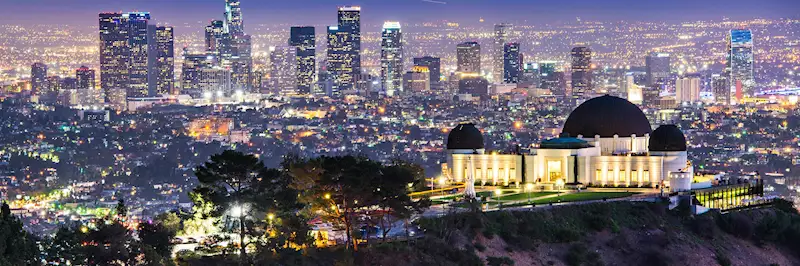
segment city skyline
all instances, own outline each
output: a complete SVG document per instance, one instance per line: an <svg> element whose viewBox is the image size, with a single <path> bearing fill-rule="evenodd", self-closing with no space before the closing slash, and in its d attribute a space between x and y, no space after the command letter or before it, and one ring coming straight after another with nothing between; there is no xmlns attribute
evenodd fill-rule
<svg viewBox="0 0 800 266"><path fill-rule="evenodd" d="M670 22L729 18L734 19L747 19L761 17L798 17L792 10L800 9L800 2L788 0L749 1L745 0L715 0L698 2L686 0L662 2L622 0L610 1L577 0L566 2L546 2L515 0L485 1L481 0L443 1L428 1L416 0L394 1L367 0L355 1L333 1L327 0L263 2L245 0L241 7L248 10L243 16L249 25L284 23L300 25L326 25L325 13L339 6L358 5L369 11L369 15L364 17L364 23L377 26L385 20L406 21L430 21L445 20L468 24L477 24L481 17L488 22L533 23L561 22L574 21L578 18L586 20L608 20L670 21ZM99 12L138 11L149 12L157 18L155 22L176 25L191 24L215 19L221 15L217 1L211 0L189 1L160 1L148 0L119 3L99 0L80 1L67 6L50 4L56 0L34 0L5 6L0 12L6 23L17 24L65 24L63 19L48 20L46 14L68 12L72 15L68 25L84 26L93 24L90 16ZM724 7L724 16L714 15L719 13L720 7ZM31 12L46 15L32 17ZM503 7L515 7L512 12ZM298 11L305 16L297 16Z"/></svg>

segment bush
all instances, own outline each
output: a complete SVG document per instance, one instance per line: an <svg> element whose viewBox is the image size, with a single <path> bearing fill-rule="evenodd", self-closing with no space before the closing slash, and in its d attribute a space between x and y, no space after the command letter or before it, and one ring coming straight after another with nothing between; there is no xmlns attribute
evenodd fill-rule
<svg viewBox="0 0 800 266"><path fill-rule="evenodd" d="M697 235L706 239L714 239L716 232L716 227L714 219L708 215L701 215L703 216L698 216L690 220L689 225L692 231Z"/></svg>
<svg viewBox="0 0 800 266"><path fill-rule="evenodd" d="M581 244L575 244L570 247L566 254L565 261L567 265L572 266L579 266L583 264L587 259L587 253L588 251L585 245Z"/></svg>
<svg viewBox="0 0 800 266"><path fill-rule="evenodd" d="M558 229L555 233L555 241L561 243L566 243L575 241L579 240L581 235L576 231L571 229L563 228L562 229Z"/></svg>
<svg viewBox="0 0 800 266"><path fill-rule="evenodd" d="M719 227L724 231L728 233L743 239L748 239L752 237L754 232L754 226L752 221L748 217L742 214L734 212L724 215L720 215L717 220Z"/></svg>
<svg viewBox="0 0 800 266"><path fill-rule="evenodd" d="M487 265L492 266L501 266L503 265L512 266L516 263L515 262L514 260L508 257L494 257L491 256L487 257Z"/></svg>
<svg viewBox="0 0 800 266"><path fill-rule="evenodd" d="M783 199L775 199L772 204L773 208L784 212L788 214L792 214L797 215L799 214L793 203L793 202Z"/></svg>
<svg viewBox="0 0 800 266"><path fill-rule="evenodd" d="M777 241L791 225L791 218L783 212L778 211L780 212L766 213L758 223L755 228L756 236L760 241Z"/></svg>
<svg viewBox="0 0 800 266"><path fill-rule="evenodd" d="M659 249L655 248L651 248L644 252L644 259L641 265L660 266L670 266L672 258L664 253Z"/></svg>
<svg viewBox="0 0 800 266"><path fill-rule="evenodd" d="M732 265L732 261L727 256L727 255L722 252L723 251L718 250L715 255L715 258L719 265L722 266L730 266Z"/></svg>
<svg viewBox="0 0 800 266"><path fill-rule="evenodd" d="M484 244L479 243L475 243L474 245L475 249L479 251L480 252L484 252L486 250L486 246L482 245Z"/></svg>

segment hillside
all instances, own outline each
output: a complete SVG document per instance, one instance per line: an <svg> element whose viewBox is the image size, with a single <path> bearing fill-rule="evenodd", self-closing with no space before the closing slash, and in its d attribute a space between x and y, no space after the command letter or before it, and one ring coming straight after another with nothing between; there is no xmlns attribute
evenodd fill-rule
<svg viewBox="0 0 800 266"><path fill-rule="evenodd" d="M791 241L800 239L800 216L782 201L773 207L728 214L709 213L691 218L682 211L667 211L664 203L616 202L568 206L532 211L504 211L484 213L463 213L421 220L420 225L427 232L425 237L408 242L383 243L361 248L355 255L340 249L313 249L300 254L283 256L278 264L289 265L656 265L800 265L800 241Z"/></svg>

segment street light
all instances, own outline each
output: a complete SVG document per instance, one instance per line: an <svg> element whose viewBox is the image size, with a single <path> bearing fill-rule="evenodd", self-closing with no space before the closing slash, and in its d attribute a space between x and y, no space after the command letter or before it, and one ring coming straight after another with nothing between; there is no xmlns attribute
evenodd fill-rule
<svg viewBox="0 0 800 266"><path fill-rule="evenodd" d="M444 196L444 187L446 184L446 180L444 176L440 176L439 180L438 180L440 187L440 188L442 191L442 196Z"/></svg>
<svg viewBox="0 0 800 266"><path fill-rule="evenodd" d="M325 199L330 199L331 198L331 194L330 193L326 193L324 196Z"/></svg>
<svg viewBox="0 0 800 266"><path fill-rule="evenodd" d="M531 200L531 192L534 186L532 183L527 183L525 186L526 191L527 189L528 199L529 204Z"/></svg>

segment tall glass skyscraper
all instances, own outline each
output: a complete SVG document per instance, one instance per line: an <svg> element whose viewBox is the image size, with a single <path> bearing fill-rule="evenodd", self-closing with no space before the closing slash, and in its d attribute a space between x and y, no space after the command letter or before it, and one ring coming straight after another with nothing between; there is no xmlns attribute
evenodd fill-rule
<svg viewBox="0 0 800 266"><path fill-rule="evenodd" d="M741 96L751 96L755 93L754 64L754 60L753 51L754 47L752 33L750 29L736 29L730 31L727 41L726 70L730 77L729 79L732 92L737 100L741 100Z"/></svg>
<svg viewBox="0 0 800 266"><path fill-rule="evenodd" d="M574 47L571 52L572 64L571 63L572 74L571 78L572 82L572 96L579 101L584 100L592 94L592 77L591 62L592 52L590 48L582 46Z"/></svg>
<svg viewBox="0 0 800 266"><path fill-rule="evenodd" d="M476 42L465 42L457 45L457 72L464 74L480 75L481 71L481 61L480 59L481 49L480 45Z"/></svg>
<svg viewBox="0 0 800 266"><path fill-rule="evenodd" d="M510 41L509 39L512 28L512 24L506 23L503 23L494 25L494 45L492 53L492 76L493 82L498 83L504 81L505 61L504 59L505 55L505 45Z"/></svg>
<svg viewBox="0 0 800 266"><path fill-rule="evenodd" d="M337 26L329 26L327 29L327 46L326 67L329 77L332 82L330 90L327 93L331 96L342 96L341 92L353 89L353 85L354 71L353 67L354 57L352 41L353 36L349 30L341 28Z"/></svg>
<svg viewBox="0 0 800 266"><path fill-rule="evenodd" d="M381 48L381 76L382 88L387 96L392 96L396 93L402 91L403 67L403 48L401 26L399 22L385 22L382 29Z"/></svg>
<svg viewBox="0 0 800 266"><path fill-rule="evenodd" d="M504 45L503 62L503 83L511 83L515 84L519 82L520 73L522 72L522 65L523 59L522 55L520 51L520 47L519 43L507 43Z"/></svg>
<svg viewBox="0 0 800 266"><path fill-rule="evenodd" d="M220 20L212 20L210 24L206 26L205 31L205 41L206 51L210 51L217 52L221 49L220 46L222 44L225 31L225 25L224 21Z"/></svg>
<svg viewBox="0 0 800 266"><path fill-rule="evenodd" d="M361 72L361 22L360 15L361 7L357 6L345 6L343 7L339 7L337 16L338 24L337 24L340 30L348 32L351 36L344 45L347 46L351 46L349 53L352 53L352 62L350 62L353 73L351 75L360 74Z"/></svg>
<svg viewBox="0 0 800 266"><path fill-rule="evenodd" d="M297 58L296 54L297 48L290 46L281 46L277 47L271 48L270 57L271 66L270 77L270 86L273 92L280 94L293 94L297 93L297 83L298 79L297 70Z"/></svg>
<svg viewBox="0 0 800 266"><path fill-rule="evenodd" d="M302 26L300 27L291 27L289 45L296 48L297 86L298 93L305 94L311 93L314 86L316 74L316 49L315 28L312 26Z"/></svg>
<svg viewBox="0 0 800 266"><path fill-rule="evenodd" d="M226 31L233 34L244 33L244 27L241 9L239 0L226 0L225 11L225 27Z"/></svg>
<svg viewBox="0 0 800 266"><path fill-rule="evenodd" d="M149 38L149 51L148 55L149 73L149 92L150 96L171 94L175 93L174 88L174 35L173 28L168 26L162 26L150 25Z"/></svg>
<svg viewBox="0 0 800 266"><path fill-rule="evenodd" d="M106 101L115 104L124 104L124 97L145 97L148 93L148 25L150 18L150 14L146 12L131 12L127 13L99 13L100 51L100 62L101 86L104 90L106 95Z"/></svg>

